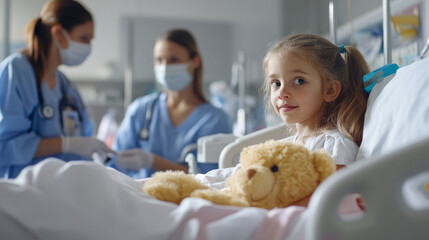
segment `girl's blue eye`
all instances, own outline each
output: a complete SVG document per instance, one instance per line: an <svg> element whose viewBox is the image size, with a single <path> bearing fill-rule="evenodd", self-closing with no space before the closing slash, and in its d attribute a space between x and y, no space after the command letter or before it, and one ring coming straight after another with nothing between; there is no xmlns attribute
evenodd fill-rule
<svg viewBox="0 0 429 240"><path fill-rule="evenodd" d="M305 80L301 78L298 78L294 80L294 84L299 85L303 85L305 82Z"/></svg>
<svg viewBox="0 0 429 240"><path fill-rule="evenodd" d="M277 88L281 86L281 83L279 82L275 82L277 81L273 82L272 81L271 86Z"/></svg>

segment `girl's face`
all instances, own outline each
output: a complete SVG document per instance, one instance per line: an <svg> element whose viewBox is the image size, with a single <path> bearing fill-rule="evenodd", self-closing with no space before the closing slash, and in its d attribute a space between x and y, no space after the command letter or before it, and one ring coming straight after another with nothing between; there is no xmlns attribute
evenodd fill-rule
<svg viewBox="0 0 429 240"><path fill-rule="evenodd" d="M325 100L324 92L322 88L322 78L316 69L308 62L294 54L285 54L287 55L274 54L269 59L267 65L267 74L270 87L270 95L271 103L275 111L281 118L285 122L289 124L298 124L306 127L313 128L318 118L322 112Z"/></svg>
<svg viewBox="0 0 429 240"><path fill-rule="evenodd" d="M166 64L164 65L171 64L180 64L187 63L191 61L189 52L186 48L176 43L170 41L164 40L160 40L155 43L154 49L154 65L156 66ZM189 64L188 70L192 77L194 71L197 66L193 60L191 65Z"/></svg>

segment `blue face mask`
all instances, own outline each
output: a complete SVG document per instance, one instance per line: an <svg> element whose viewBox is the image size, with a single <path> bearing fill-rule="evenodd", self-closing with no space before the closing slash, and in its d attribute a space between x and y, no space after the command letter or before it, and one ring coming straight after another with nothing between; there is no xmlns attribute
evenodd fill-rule
<svg viewBox="0 0 429 240"><path fill-rule="evenodd" d="M154 67L156 79L162 86L168 90L174 91L178 91L182 90L190 84L192 80L192 76L188 72L189 63L185 63L183 64L175 64L159 65Z"/></svg>
<svg viewBox="0 0 429 240"><path fill-rule="evenodd" d="M63 29L62 31L69 44L67 49L63 49L60 45L56 39L55 42L57 45L60 51L61 61L62 59L62 64L70 66L80 65L83 61L87 58L91 51L91 45L86 43L77 42L72 40L71 39L68 33Z"/></svg>

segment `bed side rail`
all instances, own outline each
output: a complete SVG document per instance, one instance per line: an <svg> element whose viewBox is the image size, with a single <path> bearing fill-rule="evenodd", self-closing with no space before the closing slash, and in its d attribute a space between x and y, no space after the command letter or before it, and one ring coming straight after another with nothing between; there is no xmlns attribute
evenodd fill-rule
<svg viewBox="0 0 429 240"><path fill-rule="evenodd" d="M284 138L288 136L288 132L287 125L283 123L273 127L263 129L246 135L242 137L238 138L233 142L227 145L221 152L219 160L219 168L234 167L238 162L237 157L243 148L252 145L260 143L272 139L276 140Z"/></svg>
<svg viewBox="0 0 429 240"><path fill-rule="evenodd" d="M321 184L314 193L309 203L307 229L308 236L310 240L346 239L428 239L429 231L429 138L410 146L380 157L366 160L339 171ZM360 193L365 203L365 211L358 218L350 219L339 216L339 203L349 193Z"/></svg>

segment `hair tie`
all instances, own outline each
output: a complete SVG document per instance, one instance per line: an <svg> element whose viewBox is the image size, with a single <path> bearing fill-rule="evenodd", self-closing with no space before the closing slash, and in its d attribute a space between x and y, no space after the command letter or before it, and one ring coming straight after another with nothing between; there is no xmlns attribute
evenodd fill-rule
<svg viewBox="0 0 429 240"><path fill-rule="evenodd" d="M344 45L340 45L340 53L343 54L345 52Z"/></svg>
<svg viewBox="0 0 429 240"><path fill-rule="evenodd" d="M39 30L42 24L42 20L41 17L38 17L34 27L34 31L37 36L38 34L40 30Z"/></svg>

